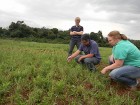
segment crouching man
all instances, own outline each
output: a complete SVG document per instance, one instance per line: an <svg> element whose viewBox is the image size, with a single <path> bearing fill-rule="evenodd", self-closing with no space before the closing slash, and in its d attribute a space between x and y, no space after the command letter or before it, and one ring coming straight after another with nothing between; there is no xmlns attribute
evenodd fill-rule
<svg viewBox="0 0 140 105"><path fill-rule="evenodd" d="M93 40L91 40L89 35L88 34L84 34L83 36L82 34L81 40L81 44L78 50L77 51L67 58L68 62L70 62L74 57L76 61L76 62L81 64L85 64L87 68L91 71L95 71L96 70L95 65L99 64L101 59L99 49L97 43ZM86 55L79 55L82 50L85 54Z"/></svg>

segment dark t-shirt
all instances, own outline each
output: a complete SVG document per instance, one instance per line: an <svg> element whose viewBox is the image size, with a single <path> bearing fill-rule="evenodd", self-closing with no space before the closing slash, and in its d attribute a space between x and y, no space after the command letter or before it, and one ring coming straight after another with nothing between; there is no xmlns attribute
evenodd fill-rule
<svg viewBox="0 0 140 105"><path fill-rule="evenodd" d="M78 26L74 25L76 26L72 26L70 30L71 32L75 31L78 32L83 31L83 27L82 26ZM71 38L74 39L81 39L81 35L72 35Z"/></svg>
<svg viewBox="0 0 140 105"><path fill-rule="evenodd" d="M94 40L90 40L90 45L88 46L86 46L82 44L80 45L79 50L84 52L86 55L89 54L94 54L94 58L95 56L100 62L101 58L99 50L98 45Z"/></svg>

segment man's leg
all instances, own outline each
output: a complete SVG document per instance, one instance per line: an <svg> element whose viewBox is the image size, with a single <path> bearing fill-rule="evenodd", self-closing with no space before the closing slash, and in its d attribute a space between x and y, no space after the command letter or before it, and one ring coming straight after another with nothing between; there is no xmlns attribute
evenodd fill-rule
<svg viewBox="0 0 140 105"><path fill-rule="evenodd" d="M75 45L75 41L71 39L69 46L68 56L72 55L73 50Z"/></svg>
<svg viewBox="0 0 140 105"><path fill-rule="evenodd" d="M81 56L84 56L82 55L77 55L79 56L75 57L75 61L80 64L81 64L83 70L85 67L84 60L81 60L79 63L78 61Z"/></svg>
<svg viewBox="0 0 140 105"><path fill-rule="evenodd" d="M81 39L78 39L76 43L77 49L79 49L81 43Z"/></svg>
<svg viewBox="0 0 140 105"><path fill-rule="evenodd" d="M84 63L82 62L84 61L78 62L79 58L83 55L79 55L75 57L75 61L78 63Z"/></svg>
<svg viewBox="0 0 140 105"><path fill-rule="evenodd" d="M99 62L97 58L93 57L91 58L86 58L85 57L84 62L89 70L92 71L96 71L96 69L94 65L97 65Z"/></svg>
<svg viewBox="0 0 140 105"><path fill-rule="evenodd" d="M79 39L78 41L77 39L76 46L78 50L81 44L81 39ZM81 53L80 51L80 55L83 55L82 51Z"/></svg>
<svg viewBox="0 0 140 105"><path fill-rule="evenodd" d="M140 68L131 66L124 66L119 68L118 68L111 71L109 75L111 78L115 80L123 83L131 87L134 86L138 85L137 84L137 78L140 78Z"/></svg>

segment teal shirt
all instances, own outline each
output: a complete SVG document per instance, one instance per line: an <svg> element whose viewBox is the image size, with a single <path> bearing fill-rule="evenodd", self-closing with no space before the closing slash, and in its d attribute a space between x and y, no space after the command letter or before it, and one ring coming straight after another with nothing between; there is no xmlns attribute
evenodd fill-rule
<svg viewBox="0 0 140 105"><path fill-rule="evenodd" d="M124 65L128 65L138 67L140 67L140 50L133 44L129 41L127 40L122 40L120 41L114 46L112 50L113 54L115 60L124 60Z"/></svg>

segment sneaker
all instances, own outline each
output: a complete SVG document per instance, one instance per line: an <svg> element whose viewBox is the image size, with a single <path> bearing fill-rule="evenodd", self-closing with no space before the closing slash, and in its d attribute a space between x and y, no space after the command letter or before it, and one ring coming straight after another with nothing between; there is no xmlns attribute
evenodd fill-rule
<svg viewBox="0 0 140 105"><path fill-rule="evenodd" d="M86 64L87 68L91 71L95 71L94 72L96 71L96 67L91 63L87 63L89 64Z"/></svg>
<svg viewBox="0 0 140 105"><path fill-rule="evenodd" d="M91 70L90 68L91 73L92 72L95 72L96 71L96 67L94 65Z"/></svg>
<svg viewBox="0 0 140 105"><path fill-rule="evenodd" d="M132 91L137 91L138 89L139 86L140 88L140 78L137 78L139 79L135 79L137 80L137 84L135 86L131 86L130 89Z"/></svg>

